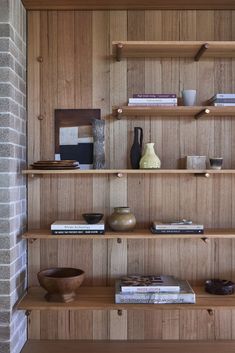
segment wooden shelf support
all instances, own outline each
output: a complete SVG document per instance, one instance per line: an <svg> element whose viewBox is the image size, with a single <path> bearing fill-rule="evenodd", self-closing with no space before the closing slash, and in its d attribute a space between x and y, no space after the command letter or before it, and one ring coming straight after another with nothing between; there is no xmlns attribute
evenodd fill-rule
<svg viewBox="0 0 235 353"><path fill-rule="evenodd" d="M113 115L116 119L120 120L123 113L123 109L122 108L118 108L113 110Z"/></svg>
<svg viewBox="0 0 235 353"><path fill-rule="evenodd" d="M201 239L204 243L208 244L209 240L207 237L202 237Z"/></svg>
<svg viewBox="0 0 235 353"><path fill-rule="evenodd" d="M36 238L30 238L29 241L30 244L32 244L38 239Z"/></svg>
<svg viewBox="0 0 235 353"><path fill-rule="evenodd" d="M199 61L202 56L209 47L209 45L210 44L207 43L203 44L195 56L194 59L196 62Z"/></svg>
<svg viewBox="0 0 235 353"><path fill-rule="evenodd" d="M123 173L121 172L119 172L115 175L119 178L122 178L123 177Z"/></svg>
<svg viewBox="0 0 235 353"><path fill-rule="evenodd" d="M209 178L210 177L210 173L206 172L201 172L203 173L195 173L194 176L198 177L202 177Z"/></svg>
<svg viewBox="0 0 235 353"><path fill-rule="evenodd" d="M210 113L210 109L207 108L200 111L200 112L195 115L195 119L198 119L205 115L209 115Z"/></svg>
<svg viewBox="0 0 235 353"><path fill-rule="evenodd" d="M122 43L118 43L116 46L116 61L119 62L121 61L122 55L123 44Z"/></svg>
<svg viewBox="0 0 235 353"><path fill-rule="evenodd" d="M122 316L123 313L121 309L117 310L117 312L118 316Z"/></svg>
<svg viewBox="0 0 235 353"><path fill-rule="evenodd" d="M117 238L117 243L120 244L122 243L122 239L121 238Z"/></svg>
<svg viewBox="0 0 235 353"><path fill-rule="evenodd" d="M207 311L209 315L209 316L213 316L213 314L214 314L212 309L207 309Z"/></svg>

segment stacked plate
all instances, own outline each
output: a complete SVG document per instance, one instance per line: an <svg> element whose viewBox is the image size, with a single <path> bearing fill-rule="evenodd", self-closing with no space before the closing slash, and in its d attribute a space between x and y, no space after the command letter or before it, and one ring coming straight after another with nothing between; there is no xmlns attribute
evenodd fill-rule
<svg viewBox="0 0 235 353"><path fill-rule="evenodd" d="M50 160L46 161L38 161L32 164L32 168L37 169L48 169L52 170L65 169L79 169L79 162L75 160L63 160L59 161L53 160Z"/></svg>

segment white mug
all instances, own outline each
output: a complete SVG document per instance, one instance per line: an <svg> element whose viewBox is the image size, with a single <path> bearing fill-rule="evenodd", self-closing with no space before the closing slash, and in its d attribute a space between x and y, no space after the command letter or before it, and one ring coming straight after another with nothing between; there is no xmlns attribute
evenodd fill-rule
<svg viewBox="0 0 235 353"><path fill-rule="evenodd" d="M196 101L196 90L183 90L182 92L183 104L186 106L191 106L195 105Z"/></svg>

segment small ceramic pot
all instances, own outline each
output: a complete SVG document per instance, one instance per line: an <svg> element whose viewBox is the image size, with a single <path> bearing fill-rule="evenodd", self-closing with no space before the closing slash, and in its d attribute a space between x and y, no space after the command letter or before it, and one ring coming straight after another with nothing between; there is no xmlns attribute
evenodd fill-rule
<svg viewBox="0 0 235 353"><path fill-rule="evenodd" d="M183 92L182 90L182 94L183 102L184 106L194 106L196 102L196 90L184 90Z"/></svg>
<svg viewBox="0 0 235 353"><path fill-rule="evenodd" d="M161 167L161 162L157 155L156 154L154 148L154 143L146 143L144 153L140 161L140 169L157 169Z"/></svg>
<svg viewBox="0 0 235 353"><path fill-rule="evenodd" d="M220 158L209 158L210 162L210 165L211 169L218 170L220 170L222 167L223 162L223 158L219 157Z"/></svg>
<svg viewBox="0 0 235 353"><path fill-rule="evenodd" d="M108 223L111 229L115 231L128 231L133 230L136 224L136 219L134 215L130 212L130 208L128 207L116 207L115 206L114 211L108 219Z"/></svg>

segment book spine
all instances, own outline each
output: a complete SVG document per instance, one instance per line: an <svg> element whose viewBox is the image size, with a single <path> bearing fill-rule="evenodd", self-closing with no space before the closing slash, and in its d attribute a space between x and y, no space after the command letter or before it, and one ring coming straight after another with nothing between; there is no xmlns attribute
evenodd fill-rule
<svg viewBox="0 0 235 353"><path fill-rule="evenodd" d="M65 231L72 231L79 230L83 231L85 230L89 231L94 230L99 230L104 231L105 228L104 225L99 225L95 224L93 225L55 225L51 225L51 230L55 230L60 231L64 230Z"/></svg>
<svg viewBox="0 0 235 353"><path fill-rule="evenodd" d="M119 304L124 303L129 304L133 303L134 304L183 304L194 304L196 300L195 299L195 294L191 293L185 293L183 294L179 294L176 296L172 296L171 294L159 295L155 294L146 296L145 298L143 297L131 296L116 294L115 297L115 303Z"/></svg>
<svg viewBox="0 0 235 353"><path fill-rule="evenodd" d="M168 107L177 106L177 103L128 103L128 106L155 106Z"/></svg>
<svg viewBox="0 0 235 353"><path fill-rule="evenodd" d="M54 235L71 235L88 234L105 234L105 231L103 230L53 230L50 232Z"/></svg>
<svg viewBox="0 0 235 353"><path fill-rule="evenodd" d="M162 225L158 224L160 225L155 225L154 224L153 229L160 230L192 230L203 230L204 228L204 226L202 225L169 225Z"/></svg>
<svg viewBox="0 0 235 353"><path fill-rule="evenodd" d="M154 234L204 234L204 230L180 230L168 229L170 230L164 229L166 230L151 229L151 232Z"/></svg>
<svg viewBox="0 0 235 353"><path fill-rule="evenodd" d="M170 99L158 98L129 98L129 103L177 103L177 98L168 98Z"/></svg>
<svg viewBox="0 0 235 353"><path fill-rule="evenodd" d="M235 99L235 94L218 94L214 95L211 99L212 100L221 99L225 98L223 99Z"/></svg>
<svg viewBox="0 0 235 353"><path fill-rule="evenodd" d="M159 293L179 293L180 291L180 287L178 286L161 286L163 287L155 286L143 287L121 286L121 292L124 293L154 293L152 292Z"/></svg>
<svg viewBox="0 0 235 353"><path fill-rule="evenodd" d="M133 94L133 98L162 98L166 99L173 98L177 98L176 94Z"/></svg>
<svg viewBox="0 0 235 353"><path fill-rule="evenodd" d="M235 98L231 99L216 99L212 102L215 103L235 103Z"/></svg>
<svg viewBox="0 0 235 353"><path fill-rule="evenodd" d="M213 106L235 106L235 103L214 103Z"/></svg>

